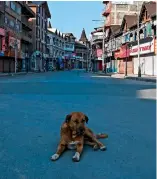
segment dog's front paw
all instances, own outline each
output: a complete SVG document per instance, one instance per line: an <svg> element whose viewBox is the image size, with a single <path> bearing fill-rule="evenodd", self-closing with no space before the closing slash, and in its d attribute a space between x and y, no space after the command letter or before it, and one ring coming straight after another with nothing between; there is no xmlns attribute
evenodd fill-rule
<svg viewBox="0 0 157 179"><path fill-rule="evenodd" d="M94 145L93 150L96 151L100 148L99 147L98 145Z"/></svg>
<svg viewBox="0 0 157 179"><path fill-rule="evenodd" d="M57 154L55 154L51 156L51 160L54 161L58 159L59 157L59 155Z"/></svg>
<svg viewBox="0 0 157 179"><path fill-rule="evenodd" d="M102 151L105 151L107 149L106 146L104 146L100 147L101 152Z"/></svg>
<svg viewBox="0 0 157 179"><path fill-rule="evenodd" d="M79 162L80 158L80 153L76 152L72 159L74 162Z"/></svg>

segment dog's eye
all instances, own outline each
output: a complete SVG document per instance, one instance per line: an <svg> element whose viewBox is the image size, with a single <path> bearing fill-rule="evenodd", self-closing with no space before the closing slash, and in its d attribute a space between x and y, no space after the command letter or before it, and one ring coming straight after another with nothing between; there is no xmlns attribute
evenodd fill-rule
<svg viewBox="0 0 157 179"><path fill-rule="evenodd" d="M82 122L83 124L85 121L85 119L83 119Z"/></svg>

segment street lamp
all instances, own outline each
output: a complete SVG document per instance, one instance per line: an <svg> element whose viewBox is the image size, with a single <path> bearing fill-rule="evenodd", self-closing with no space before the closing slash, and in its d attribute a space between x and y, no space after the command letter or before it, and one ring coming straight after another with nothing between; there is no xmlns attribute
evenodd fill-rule
<svg viewBox="0 0 157 179"><path fill-rule="evenodd" d="M105 30L104 23L105 25L105 20L91 20L93 21L97 21L101 22L99 21L103 22L103 39L102 52L102 70L104 73L104 60L105 46L104 48L105 44ZM105 72L106 74L106 69ZM106 62L105 63L106 65Z"/></svg>

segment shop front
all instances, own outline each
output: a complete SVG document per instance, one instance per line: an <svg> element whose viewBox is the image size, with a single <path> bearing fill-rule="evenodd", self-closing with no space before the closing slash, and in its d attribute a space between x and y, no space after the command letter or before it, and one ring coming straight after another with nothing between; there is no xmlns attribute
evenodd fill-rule
<svg viewBox="0 0 157 179"><path fill-rule="evenodd" d="M156 66L157 62L157 60L155 52L155 39L152 37L147 37L146 39L142 39L141 43L140 41L140 46L138 49L137 43L136 45L131 45L130 48L130 55L133 59L134 69L134 74L138 74L138 69L140 64L141 72L141 74L144 75L149 75L156 76L157 74ZM140 57L138 60L138 50L139 48L139 51Z"/></svg>
<svg viewBox="0 0 157 179"><path fill-rule="evenodd" d="M95 63L96 67L95 69L97 70L95 71L102 71L102 59L103 61L102 57L103 53L102 54L102 49L96 49L96 57L97 55L96 61L96 65Z"/></svg>
<svg viewBox="0 0 157 179"><path fill-rule="evenodd" d="M119 51L114 52L114 57L117 61L118 62L117 65L117 69L118 73L123 74L125 74L125 70L127 66L127 74L133 74L133 64L132 57L130 57L130 52L129 48L127 44L121 46Z"/></svg>

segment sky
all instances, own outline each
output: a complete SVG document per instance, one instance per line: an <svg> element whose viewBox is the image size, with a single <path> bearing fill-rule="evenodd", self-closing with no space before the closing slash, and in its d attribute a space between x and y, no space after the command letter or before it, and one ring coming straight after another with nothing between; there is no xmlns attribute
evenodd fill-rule
<svg viewBox="0 0 157 179"><path fill-rule="evenodd" d="M59 30L63 33L67 33L69 32L73 33L75 37L79 40L83 28L85 29L87 38L89 38L90 33L94 30L95 27L99 27L102 26L102 22L95 22L91 20L102 20L102 13L104 6L102 2L102 1L54 1L48 1L49 8L51 13L51 17L50 21L53 28L57 28Z"/></svg>

